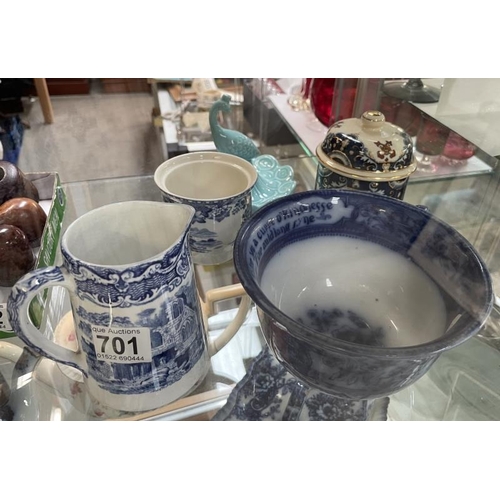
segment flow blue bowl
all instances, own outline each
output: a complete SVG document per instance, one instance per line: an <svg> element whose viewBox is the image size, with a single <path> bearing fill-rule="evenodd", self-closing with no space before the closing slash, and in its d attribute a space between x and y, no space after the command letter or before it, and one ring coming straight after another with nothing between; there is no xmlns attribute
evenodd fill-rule
<svg viewBox="0 0 500 500"><path fill-rule="evenodd" d="M309 385L336 396L356 400L387 396L413 383L425 374L441 353L464 342L478 332L485 322L493 305L493 293L490 275L483 261L471 244L454 229L425 210L392 198L363 192L342 190L317 190L293 194L267 204L251 216L238 233L234 249L235 268L243 287L256 305L263 333L267 343L277 358L290 372ZM438 285L445 301L447 319L445 333L435 340L406 347L388 347L359 344L324 335L284 314L262 291L261 278L266 265L275 254L286 246L323 235L339 235L378 243L410 259ZM347 266L349 262L348 256L344 256Z"/></svg>

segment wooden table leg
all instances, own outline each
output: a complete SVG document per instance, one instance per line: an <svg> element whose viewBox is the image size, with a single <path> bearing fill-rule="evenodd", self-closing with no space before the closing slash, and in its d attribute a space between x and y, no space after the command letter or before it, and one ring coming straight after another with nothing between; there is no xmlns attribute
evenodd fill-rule
<svg viewBox="0 0 500 500"><path fill-rule="evenodd" d="M34 78L34 81L38 97L39 97L45 123L50 124L54 122L53 110L47 85L45 78Z"/></svg>

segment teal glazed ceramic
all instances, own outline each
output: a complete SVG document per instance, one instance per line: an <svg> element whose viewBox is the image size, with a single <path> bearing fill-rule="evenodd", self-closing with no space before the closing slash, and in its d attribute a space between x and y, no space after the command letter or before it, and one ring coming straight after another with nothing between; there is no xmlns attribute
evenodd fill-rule
<svg viewBox="0 0 500 500"><path fill-rule="evenodd" d="M266 204L277 199L290 194L295 190L296 182L294 179L294 172L291 166L285 165L280 165L277 159L271 155L260 155L252 160L252 163L256 169L258 174L258 179L252 191L252 206L254 211Z"/></svg>
<svg viewBox="0 0 500 500"><path fill-rule="evenodd" d="M219 112L230 113L230 104L231 97L225 94L221 98L212 105L209 114L209 120L212 136L217 150L220 152L238 156L250 162L254 158L260 155L260 151L249 137L240 132L223 128L219 123L218 118Z"/></svg>

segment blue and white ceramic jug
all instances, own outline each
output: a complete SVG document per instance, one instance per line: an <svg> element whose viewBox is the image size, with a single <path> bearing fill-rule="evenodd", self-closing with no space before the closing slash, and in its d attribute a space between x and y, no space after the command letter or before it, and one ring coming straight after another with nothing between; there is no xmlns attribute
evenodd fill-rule
<svg viewBox="0 0 500 500"><path fill-rule="evenodd" d="M222 348L238 329L244 319L249 306L248 296L241 301L239 314L218 340L218 344L208 342L188 242L188 232L195 210L187 205L142 201L134 201L108 205L89 212L72 223L62 238L61 247L64 266L39 269L26 275L13 288L8 303L10 321L19 337L41 355L78 369L83 373L88 392L99 402L111 408L127 411L144 411L160 407L189 393L203 378L208 371L210 356ZM79 349L74 352L47 339L29 321L29 304L35 295L50 286L64 286L69 292ZM217 293L217 300L226 299L228 295Z"/></svg>

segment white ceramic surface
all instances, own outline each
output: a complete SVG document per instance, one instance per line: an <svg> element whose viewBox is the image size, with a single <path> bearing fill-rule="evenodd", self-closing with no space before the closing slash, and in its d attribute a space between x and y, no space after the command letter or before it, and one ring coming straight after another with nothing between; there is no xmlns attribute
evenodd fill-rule
<svg viewBox="0 0 500 500"><path fill-rule="evenodd" d="M262 291L282 312L299 321L312 326L326 335L337 330L344 331L344 335L354 327L353 321L361 324L355 331L379 337L381 345L393 347L416 345L434 340L444 334L446 323L446 308L441 294L436 284L413 263L399 254L375 243L341 236L322 236L294 243L285 247L270 259L261 278ZM349 266L341 256L349 256Z"/></svg>

